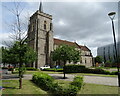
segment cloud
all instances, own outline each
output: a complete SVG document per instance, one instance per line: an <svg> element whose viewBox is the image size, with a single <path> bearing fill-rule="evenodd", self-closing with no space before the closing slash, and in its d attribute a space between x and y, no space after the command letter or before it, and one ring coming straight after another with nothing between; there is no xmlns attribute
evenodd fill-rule
<svg viewBox="0 0 120 96"><path fill-rule="evenodd" d="M76 41L76 39L79 43L80 44L86 45L91 48L93 48L90 50L92 50L100 46L101 46L112 43L112 35L111 22L108 16L106 15L111 11L117 11L117 3L112 3L94 2L84 3L81 2L77 3L66 3L46 4L47 5L48 5L46 9L53 15L54 21L53 19L54 27L54 34L57 35L58 35L64 39L70 40L72 41ZM62 20L62 22L66 22L67 26L60 26L59 23L60 20ZM117 31L117 26L116 27L116 33ZM52 12L52 14L50 10L51 8ZM115 25L117 25L117 23L116 21ZM94 56L96 55L95 53ZM116 17L117 19L117 16Z"/></svg>
<svg viewBox="0 0 120 96"><path fill-rule="evenodd" d="M53 17L54 35L54 37L58 37L56 38L63 39L73 41L77 41L79 45L80 44L83 45L87 45L92 51L95 57L97 55L96 53L97 47L112 43L112 35L111 22L107 14L112 11L118 11L117 8L117 2L71 2L43 2L43 10L44 12L52 15ZM25 5L24 11L22 14L22 20L25 21L24 16L28 15L25 13L28 12L30 17L39 7L39 3L37 2L26 2L26 3L22 5ZM115 24L116 32L117 34L117 27L118 29L117 22L117 14L115 18L116 19Z"/></svg>

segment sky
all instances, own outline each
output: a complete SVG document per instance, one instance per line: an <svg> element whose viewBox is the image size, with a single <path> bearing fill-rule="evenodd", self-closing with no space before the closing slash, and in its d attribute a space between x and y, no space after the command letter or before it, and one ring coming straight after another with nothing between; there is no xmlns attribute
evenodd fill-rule
<svg viewBox="0 0 120 96"><path fill-rule="evenodd" d="M57 38L64 40L67 40L72 42L76 42L80 45L87 46L91 51L94 57L95 56L97 55L97 48L105 45L113 43L113 36L112 32L111 21L109 17L108 18L108 13L114 11L117 13L114 20L115 24L115 27L116 37L118 37L118 2L112 2L108 0L107 2L97 2L97 0L94 1L96 2L89 2L87 1L87 2L79 1L81 2L76 1L76 2L51 2L44 2L42 3L43 7L43 12L48 14L52 15L53 19L53 23L54 37ZM2 2L1 12L2 12L2 16L0 18L1 25L2 24L0 28L3 31L0 31L0 41L10 41L10 37L9 37L12 32L10 25L15 21L15 16L10 10L14 9L14 3L12 2ZM27 27L28 18L32 15L32 14L38 10L39 6L39 2L28 2L25 0L26 2L21 2L20 5L20 11L23 7L23 10L20 16L20 20L26 24ZM0 44L0 46L2 45L4 44Z"/></svg>

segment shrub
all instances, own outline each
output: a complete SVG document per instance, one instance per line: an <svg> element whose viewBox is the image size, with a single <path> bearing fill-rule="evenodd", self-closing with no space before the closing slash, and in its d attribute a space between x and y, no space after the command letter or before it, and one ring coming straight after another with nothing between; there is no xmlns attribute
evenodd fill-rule
<svg viewBox="0 0 120 96"><path fill-rule="evenodd" d="M76 86L76 88L77 86L79 90L80 90L83 84L83 77L77 76L76 76L71 84L72 85Z"/></svg>
<svg viewBox="0 0 120 96"><path fill-rule="evenodd" d="M40 70L32 67L26 67L26 70L33 71L38 71ZM19 69L20 68L16 68L14 69L18 71Z"/></svg>
<svg viewBox="0 0 120 96"><path fill-rule="evenodd" d="M91 69L85 68L87 69L83 69L85 70L81 73L88 73L101 74L110 74L110 72L102 69Z"/></svg>
<svg viewBox="0 0 120 96"><path fill-rule="evenodd" d="M54 68L46 68L42 70L45 71L54 71L59 72L63 72L63 68L58 69Z"/></svg>
<svg viewBox="0 0 120 96"><path fill-rule="evenodd" d="M35 73L33 76L32 81L33 79L33 83L34 82L40 87L44 90L48 91L48 89L49 91L52 86L52 83L54 79L50 76L48 74L42 73Z"/></svg>
<svg viewBox="0 0 120 96"><path fill-rule="evenodd" d="M26 67L26 70L33 71L37 71L40 70L32 67L31 67Z"/></svg>
<svg viewBox="0 0 120 96"><path fill-rule="evenodd" d="M50 89L50 91L52 94L53 95L57 96L61 96L62 92L63 87L62 89L61 85L60 87L58 83L52 83L52 85Z"/></svg>
<svg viewBox="0 0 120 96"><path fill-rule="evenodd" d="M15 68L16 71L20 70L18 69L20 68Z"/></svg>
<svg viewBox="0 0 120 96"><path fill-rule="evenodd" d="M109 74L111 75L118 75L118 71L114 71Z"/></svg>
<svg viewBox="0 0 120 96"><path fill-rule="evenodd" d="M65 67L65 73L88 73L101 74L111 74L111 72L104 70L101 68L91 69L84 67L86 66L80 65L68 65L66 66Z"/></svg>
<svg viewBox="0 0 120 96"><path fill-rule="evenodd" d="M13 68L8 68L8 71L13 71L15 69Z"/></svg>
<svg viewBox="0 0 120 96"><path fill-rule="evenodd" d="M8 67L2 67L2 69L8 69Z"/></svg>
<svg viewBox="0 0 120 96"><path fill-rule="evenodd" d="M61 86L57 83L55 83L53 78L47 74L43 73L37 73L33 74L33 75L32 79L34 83L36 83L40 88L41 86L41 90L42 89L51 93L52 93L52 96L75 96L77 93L79 89L80 91L83 81L83 77L78 77L78 76L74 78L74 80L67 88L66 86L64 87Z"/></svg>
<svg viewBox="0 0 120 96"><path fill-rule="evenodd" d="M65 68L65 73L75 73L82 72L85 68L85 66L83 65L66 65Z"/></svg>
<svg viewBox="0 0 120 96"><path fill-rule="evenodd" d="M62 94L65 96L76 96L77 93L81 88L83 84L83 77L77 76L76 76L73 81L68 87L67 89L67 87L63 88Z"/></svg>
<svg viewBox="0 0 120 96"><path fill-rule="evenodd" d="M78 87L77 87L73 85L69 85L69 86L62 89L62 93L60 93L64 96L76 96L78 91ZM60 94L60 96L61 96L61 95Z"/></svg>

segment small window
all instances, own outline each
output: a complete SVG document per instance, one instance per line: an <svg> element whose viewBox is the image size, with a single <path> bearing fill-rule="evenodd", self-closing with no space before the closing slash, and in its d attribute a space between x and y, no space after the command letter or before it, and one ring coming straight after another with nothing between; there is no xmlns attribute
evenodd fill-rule
<svg viewBox="0 0 120 96"><path fill-rule="evenodd" d="M44 22L44 30L46 30L46 26L47 22L45 20Z"/></svg>
<svg viewBox="0 0 120 96"><path fill-rule="evenodd" d="M31 31L33 31L33 24L31 24Z"/></svg>
<svg viewBox="0 0 120 96"><path fill-rule="evenodd" d="M82 59L81 58L80 63L82 63Z"/></svg>
<svg viewBox="0 0 120 96"><path fill-rule="evenodd" d="M85 59L85 63L88 63L86 61L86 57Z"/></svg>
<svg viewBox="0 0 120 96"><path fill-rule="evenodd" d="M50 30L52 30L52 23L50 23Z"/></svg>
<svg viewBox="0 0 120 96"><path fill-rule="evenodd" d="M44 24L44 28L46 31L46 24Z"/></svg>

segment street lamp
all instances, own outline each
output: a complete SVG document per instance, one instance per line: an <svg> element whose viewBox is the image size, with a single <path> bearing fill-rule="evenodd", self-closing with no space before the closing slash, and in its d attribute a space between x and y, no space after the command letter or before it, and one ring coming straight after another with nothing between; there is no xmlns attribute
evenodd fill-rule
<svg viewBox="0 0 120 96"><path fill-rule="evenodd" d="M115 33L114 24L113 20L115 16L116 12L110 12L108 15L110 18L112 22L112 27L113 33L114 43L115 51L116 59L115 57L116 60L118 72L118 84L120 88L120 78L119 65L118 59L117 48L116 40Z"/></svg>

